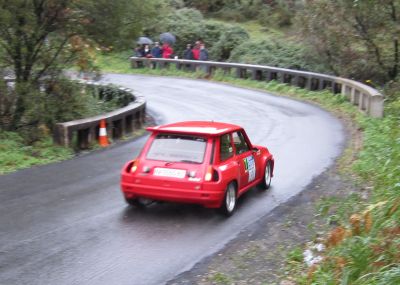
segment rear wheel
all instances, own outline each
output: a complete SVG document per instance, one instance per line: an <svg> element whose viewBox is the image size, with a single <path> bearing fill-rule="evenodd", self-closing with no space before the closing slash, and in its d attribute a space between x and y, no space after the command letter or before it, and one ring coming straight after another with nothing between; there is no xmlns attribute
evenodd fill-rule
<svg viewBox="0 0 400 285"><path fill-rule="evenodd" d="M125 201L130 205L139 208L144 208L153 203L155 201L145 198L125 198Z"/></svg>
<svg viewBox="0 0 400 285"><path fill-rule="evenodd" d="M227 216L231 216L235 210L236 209L237 197L237 193L236 186L234 183L230 183L227 187L225 191L224 201L223 202L220 208L220 210L223 214Z"/></svg>
<svg viewBox="0 0 400 285"><path fill-rule="evenodd" d="M264 171L264 174L263 179L260 185L262 189L262 190L266 190L266 189L270 188L272 175L272 171L271 162L269 161L267 161Z"/></svg>

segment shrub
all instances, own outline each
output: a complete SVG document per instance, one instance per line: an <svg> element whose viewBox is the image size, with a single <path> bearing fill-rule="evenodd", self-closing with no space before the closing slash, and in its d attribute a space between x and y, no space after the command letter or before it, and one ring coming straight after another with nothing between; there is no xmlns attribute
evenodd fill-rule
<svg viewBox="0 0 400 285"><path fill-rule="evenodd" d="M224 61L230 58L232 51L236 48L241 44L249 40L249 35L246 30L241 27L237 25L229 25L225 24L223 27L224 31L221 35L218 41L213 44L210 50L211 56L214 60L220 61Z"/></svg>
<svg viewBox="0 0 400 285"><path fill-rule="evenodd" d="M308 70L316 72L326 72L324 65L311 56L309 54L308 50L302 45L282 40L276 39L274 40L252 40L244 42L233 50L229 58L230 62L248 63L275 66L278 67L302 70Z"/></svg>
<svg viewBox="0 0 400 285"><path fill-rule="evenodd" d="M238 25L225 24L220 22L205 20L202 15L198 10L190 8L183 8L172 12L163 19L161 19L157 26L151 27L146 31L153 39L157 40L160 34L167 31L170 32L176 36L176 42L173 47L175 55L182 57L183 52L187 44L191 43L192 44L201 38L210 52L210 58L213 60L224 60L228 59L232 50L238 45L249 38L248 33Z"/></svg>
<svg viewBox="0 0 400 285"><path fill-rule="evenodd" d="M251 1L240 1L240 4L236 1L230 1L221 8L221 9L214 13L211 13L212 16L222 19L230 21L234 21L239 22L245 21L249 19L253 19L257 18L260 14L260 12L269 7L262 2L264 1L256 0Z"/></svg>
<svg viewBox="0 0 400 285"><path fill-rule="evenodd" d="M186 8L175 10L162 19L159 20L155 26L151 27L146 31L155 41L159 41L159 35L164 32L170 32L176 36L176 42L173 47L175 56L181 57L186 44L193 43L201 37L202 37L204 29L204 20L202 14L198 10L194 9Z"/></svg>

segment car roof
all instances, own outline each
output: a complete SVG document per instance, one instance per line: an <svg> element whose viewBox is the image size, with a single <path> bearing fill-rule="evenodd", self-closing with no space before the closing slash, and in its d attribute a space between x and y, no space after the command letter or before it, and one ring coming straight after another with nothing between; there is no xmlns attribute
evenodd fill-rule
<svg viewBox="0 0 400 285"><path fill-rule="evenodd" d="M160 133L160 132L165 133L193 134L206 135L211 136L215 136L234 131L243 129L241 127L233 124L219 122L209 121L183 121L185 122L180 122L169 124L152 127L147 128L148 131Z"/></svg>

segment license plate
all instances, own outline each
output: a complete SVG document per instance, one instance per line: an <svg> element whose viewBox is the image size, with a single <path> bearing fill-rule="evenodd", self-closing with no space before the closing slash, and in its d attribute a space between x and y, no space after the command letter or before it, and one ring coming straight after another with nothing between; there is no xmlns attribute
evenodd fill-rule
<svg viewBox="0 0 400 285"><path fill-rule="evenodd" d="M155 168L154 171L154 175L157 176L168 177L179 178L183 178L186 176L186 172L187 171L178 169L160 168Z"/></svg>

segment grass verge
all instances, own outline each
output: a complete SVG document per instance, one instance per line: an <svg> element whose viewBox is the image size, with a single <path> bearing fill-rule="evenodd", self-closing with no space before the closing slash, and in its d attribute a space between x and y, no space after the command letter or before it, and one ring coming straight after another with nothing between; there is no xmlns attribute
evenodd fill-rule
<svg viewBox="0 0 400 285"><path fill-rule="evenodd" d="M328 222L333 220L336 227L327 233L323 241L326 249L320 253L322 260L310 267L303 262L297 262L296 266L292 266L289 274L294 276L297 284L400 284L400 144L400 103L398 99L386 104L385 109L386 116L382 119L376 119L365 116L340 95L333 96L330 92L313 92L289 86L275 82L261 82L249 80L237 79L217 72L211 80L248 88L253 88L315 103L356 125L362 135L362 144L348 149L341 158L340 167L341 171L354 179L368 193L368 197L361 199L361 193L353 193L349 196L344 198L326 199L320 202L320 213L325 215ZM128 56L119 54L108 57L102 56L99 61L106 72L174 76L204 79L204 74L198 73L187 73L173 68L160 70L137 69L131 70L127 61ZM288 261L293 260L293 252L289 252ZM299 255L296 251L296 261Z"/></svg>
<svg viewBox="0 0 400 285"><path fill-rule="evenodd" d="M23 138L16 133L12 132L0 132L0 174L3 174L30 167L34 165L42 165L71 158L73 155L72 149L53 145L52 138L47 137L37 142L30 146L25 145Z"/></svg>

